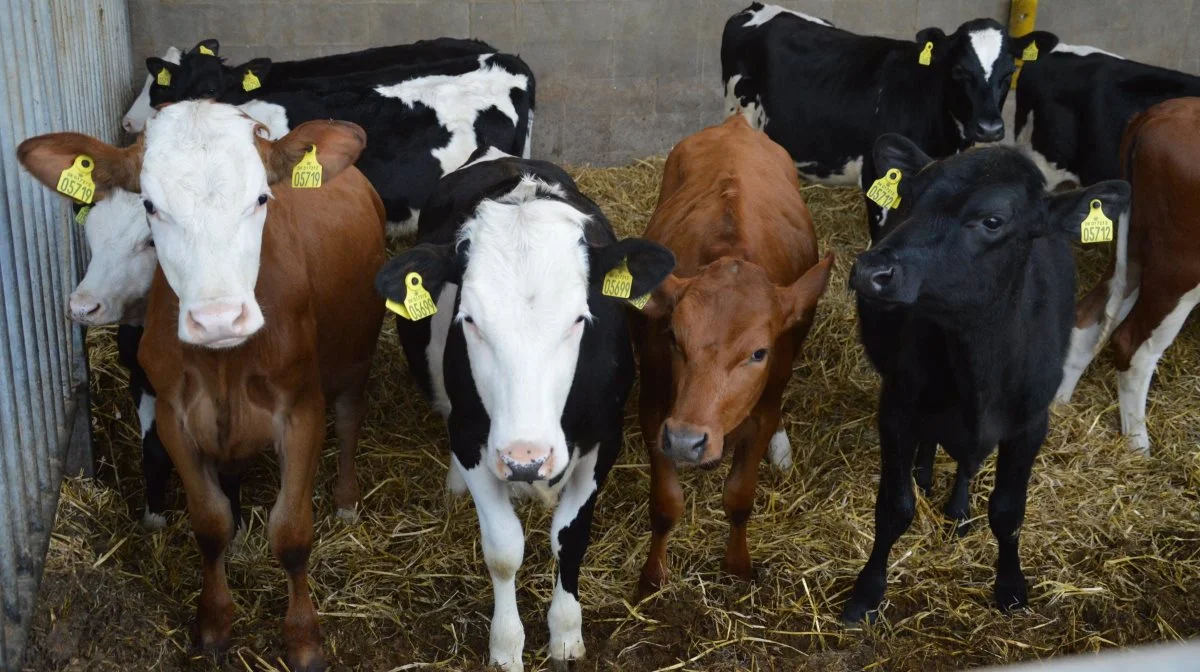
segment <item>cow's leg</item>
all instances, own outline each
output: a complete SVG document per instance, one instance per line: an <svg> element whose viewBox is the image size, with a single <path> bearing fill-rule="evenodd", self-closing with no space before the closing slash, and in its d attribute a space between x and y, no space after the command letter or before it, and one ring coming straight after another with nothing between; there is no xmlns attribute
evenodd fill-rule
<svg viewBox="0 0 1200 672"><path fill-rule="evenodd" d="M661 321L650 321L647 325L640 322L645 319L639 316L634 319L641 329L636 329L640 369L639 422L651 467L648 511L650 520L651 538L649 553L640 574L636 596L639 600L659 590L664 584L668 574L667 553L668 538L683 509L683 493L678 481L675 465L663 452L661 444L663 424L670 409L673 395L672 387L671 354L668 346L654 335L665 326ZM670 158L664 169L664 182L682 180L677 163Z"/></svg>
<svg viewBox="0 0 1200 672"><path fill-rule="evenodd" d="M1063 377L1054 400L1059 403L1069 402L1080 379L1097 352L1105 327L1103 318L1113 282L1115 259L1103 279L1077 305L1075 315L1075 325L1072 330L1069 348L1064 364ZM1139 293L1136 283L1123 282L1123 295L1114 321L1119 324L1127 317L1137 300Z"/></svg>
<svg viewBox="0 0 1200 672"><path fill-rule="evenodd" d="M730 528L722 570L748 581L753 579L753 567L748 547L747 526L753 507L760 463L779 424L779 408L768 403L757 407L749 420L753 425L750 432L736 446L729 474L724 484L723 503Z"/></svg>
<svg viewBox="0 0 1200 672"><path fill-rule="evenodd" d="M465 469L456 457L451 457L455 465L463 475L473 499L480 524L482 550L493 583L494 595L494 609L490 632L490 648L489 663L498 665L508 672L523 670L524 631L516 604L516 574L522 564L524 548L524 531L511 503L507 484L499 480L481 461L470 469Z"/></svg>
<svg viewBox="0 0 1200 672"><path fill-rule="evenodd" d="M171 460L162 444L154 417L155 397L147 392L142 392L138 401L138 412L142 436L142 463L145 488L146 506L141 524L147 529L156 530L165 526L166 492L173 468Z"/></svg>
<svg viewBox="0 0 1200 672"><path fill-rule="evenodd" d="M668 575L667 554L667 544L670 533L683 510L683 494L673 462L653 443L649 443L651 474L649 511L651 530L651 539L649 553L640 575L637 598L641 599L661 589Z"/></svg>
<svg viewBox="0 0 1200 672"><path fill-rule="evenodd" d="M875 510L875 537L870 557L858 576L852 594L843 611L843 619L848 622L858 622L877 608L885 593L887 564L891 548L909 526L915 514L915 500L912 484L912 472L917 441L909 429L910 419L898 400L893 400L885 381L880 403L879 422L881 465L880 481Z"/></svg>
<svg viewBox="0 0 1200 672"><path fill-rule="evenodd" d="M356 522L358 515L356 509L359 502L360 494L355 464L355 455L363 421L367 410L364 390L356 389L340 396L335 402L335 432L339 446L338 461L338 471L334 488L334 499L337 517L348 523Z"/></svg>
<svg viewBox="0 0 1200 672"><path fill-rule="evenodd" d="M582 634L582 615L579 597L579 573L590 539L590 530L598 494L619 451L622 439L620 433L594 448L590 453L577 457L577 462L555 510L551 527L551 542L558 564L558 576L548 615L551 661L558 667L563 667L566 661L582 658L586 652ZM616 426L620 427L619 417Z"/></svg>
<svg viewBox="0 0 1200 672"><path fill-rule="evenodd" d="M970 483L981 465L980 461L965 457L957 461L956 473L952 493L945 505L944 512L945 516L954 523L954 530L959 537L965 536L969 530L970 509L969 505ZM959 454L966 455L967 451L963 451Z"/></svg>
<svg viewBox="0 0 1200 672"><path fill-rule="evenodd" d="M915 461L914 477L918 486L926 497L931 496L932 492L933 468L937 446L937 442L921 441L918 445Z"/></svg>
<svg viewBox="0 0 1200 672"><path fill-rule="evenodd" d="M307 568L313 537L313 512L312 505L316 474L324 435L324 401L318 396L292 409L290 419L279 436L278 449L281 474L281 488L268 520L268 535L273 553L288 575L289 603L283 626L288 665L293 670L309 672L325 669L321 633L309 590Z"/></svg>
<svg viewBox="0 0 1200 672"><path fill-rule="evenodd" d="M1048 430L1048 414L1036 421L1025 433L1001 442L998 451L995 485L989 501L989 523L998 543L997 571L994 596L999 607L1004 610L1023 607L1027 605L1027 590L1019 559L1019 532L1024 519L1028 483L1035 458Z"/></svg>
<svg viewBox="0 0 1200 672"><path fill-rule="evenodd" d="M219 653L229 649L234 607L227 583L224 565L224 555L234 531L233 519L228 501L221 491L216 466L204 459L183 436L179 422L166 404L160 403L157 408L158 429L163 442L176 466L186 494L188 513L201 555L202 568L201 587L193 632L194 640L201 650L210 653Z"/></svg>
<svg viewBox="0 0 1200 672"><path fill-rule="evenodd" d="M1123 433L1133 448L1149 453L1150 443L1145 421L1145 409L1151 380L1158 361L1165 350L1175 339L1187 316L1200 300L1200 286L1182 295L1165 288L1160 290L1151 282L1144 282L1141 296L1128 317L1114 333L1113 340L1116 353L1119 400Z"/></svg>

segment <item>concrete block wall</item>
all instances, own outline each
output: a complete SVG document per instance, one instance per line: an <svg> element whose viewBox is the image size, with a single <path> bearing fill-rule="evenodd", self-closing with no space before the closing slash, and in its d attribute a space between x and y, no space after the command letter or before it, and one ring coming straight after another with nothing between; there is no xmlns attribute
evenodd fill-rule
<svg viewBox="0 0 1200 672"><path fill-rule="evenodd" d="M221 40L221 53L236 64L258 55L284 61L441 36L476 37L525 58L539 78L534 155L558 162L614 165L647 155L666 153L676 140L719 120L722 115L719 50L721 30L727 18L749 4L748 0L129 0L136 73L141 81L145 56L159 55L170 45L186 48L209 36ZM1200 0L1041 0L1037 27L1055 32L1066 42L1093 45L1142 61L1195 73L1200 71ZM819 16L851 31L911 39L920 28L935 25L950 31L967 19L985 15L1007 22L1009 0L775 0L778 4Z"/></svg>

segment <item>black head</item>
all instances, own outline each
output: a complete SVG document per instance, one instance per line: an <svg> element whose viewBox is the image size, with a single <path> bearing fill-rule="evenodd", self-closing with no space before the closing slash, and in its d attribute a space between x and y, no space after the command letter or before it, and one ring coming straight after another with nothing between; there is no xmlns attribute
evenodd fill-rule
<svg viewBox="0 0 1200 672"><path fill-rule="evenodd" d="M229 93L237 94L245 91L248 71L255 76L249 88L259 88L266 79L271 65L270 59L255 59L235 67L228 67L219 55L219 42L213 38L202 41L182 56L179 65L172 67L169 87L152 83L150 91L151 105L156 106L165 103L199 99L211 99L229 102L242 102L238 100L227 100ZM154 76L162 66L161 59L152 58L147 60L148 68Z"/></svg>
<svg viewBox="0 0 1200 672"><path fill-rule="evenodd" d="M1118 180L1099 183L1085 189L1056 194L1046 193L1043 175L1031 161L1016 150L1008 147L989 147L972 150L935 162L903 136L889 134L879 137L873 155L881 173L895 168L901 171L899 207L891 210L880 241L858 257L852 270L850 285L861 297L885 303L912 306L928 314L953 314L988 309L1022 279L1034 241L1045 236L1077 241L1092 200L1099 199L1106 215L1114 221L1128 209L1130 185Z"/></svg>
<svg viewBox="0 0 1200 672"><path fill-rule="evenodd" d="M925 49L927 44L932 44L930 64L946 82L949 109L955 120L961 127L960 134L968 143L993 142L1003 139L1005 131L1001 113L1015 68L1013 51L1014 45L1003 25L992 19L975 19L962 24L951 36L936 28L928 28L916 33L917 50Z"/></svg>

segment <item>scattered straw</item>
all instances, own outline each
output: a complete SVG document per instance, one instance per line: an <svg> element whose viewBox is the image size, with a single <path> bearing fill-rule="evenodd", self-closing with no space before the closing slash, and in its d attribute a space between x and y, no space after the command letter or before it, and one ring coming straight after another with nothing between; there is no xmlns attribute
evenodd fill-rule
<svg viewBox="0 0 1200 672"><path fill-rule="evenodd" d="M976 518L966 539L956 539L939 513L954 473L946 456L938 456L934 501L919 498L917 519L894 551L883 621L873 627L847 628L838 621L841 605L869 550L878 465L875 417L877 378L862 357L846 272L867 241L859 193L813 186L803 188L824 248L834 247L840 258L787 397L784 418L796 453L794 470L784 475L764 466L749 538L759 578L743 584L719 572L727 528L720 504L720 475L694 472L683 477L688 505L671 543L669 587L643 604L629 603L648 544L644 448L630 408L626 449L602 496L581 582L589 670L915 670L958 668L1200 635L1200 336L1193 322L1160 363L1148 411L1154 456L1131 455L1119 437L1114 369L1105 354L1085 376L1074 403L1054 415L1052 433L1035 466L1021 548L1033 606L1024 613L1003 616L989 604L996 547L986 524L986 495L994 477L989 464L975 481L971 506ZM348 527L332 517L333 443L328 441L315 503L319 515L310 575L331 661L338 670L479 669L486 661L492 590L479 548L476 516L468 499L448 500L443 487L448 452L440 421L417 396L390 324L383 335L372 387L372 404L357 463L366 495L360 524ZM103 481L66 481L26 668L41 670L215 669L190 653L188 631L198 591L198 556L176 492L166 530L149 535L138 528L142 498L135 413L116 356L112 329L91 333L95 427ZM280 624L286 603L284 575L269 555L263 528L279 480L266 459L246 479L251 528L227 560L237 611L232 652L216 670L282 670ZM582 189L602 205L622 236L640 233L656 203L661 158L619 168L574 170ZM527 670L546 669L546 611L553 588L547 512L529 505L523 511L528 540L518 596L526 632ZM1106 250L1080 252L1085 286L1090 286L1106 262Z"/></svg>

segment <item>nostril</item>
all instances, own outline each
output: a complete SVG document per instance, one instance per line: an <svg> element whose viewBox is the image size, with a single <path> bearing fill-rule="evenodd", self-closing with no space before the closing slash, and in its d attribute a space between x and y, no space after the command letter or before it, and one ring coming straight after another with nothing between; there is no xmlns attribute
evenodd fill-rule
<svg viewBox="0 0 1200 672"><path fill-rule="evenodd" d="M203 333L207 330L200 322L196 320L192 311L188 311L186 318L188 330L198 333Z"/></svg>
<svg viewBox="0 0 1200 672"><path fill-rule="evenodd" d="M698 453L702 452L707 444L708 440L708 435L709 434L705 433L695 442L692 448L694 452Z"/></svg>
<svg viewBox="0 0 1200 672"><path fill-rule="evenodd" d="M232 324L235 330L240 331L244 329L249 318L249 312L245 303L241 304L241 310L236 318L233 320Z"/></svg>
<svg viewBox="0 0 1200 672"><path fill-rule="evenodd" d="M889 267L887 269L873 273L870 277L870 281L875 290L881 290L888 286L891 282L894 276L894 267Z"/></svg>
<svg viewBox="0 0 1200 672"><path fill-rule="evenodd" d="M85 314L90 316L96 314L101 310L102 306L98 301L88 309Z"/></svg>

